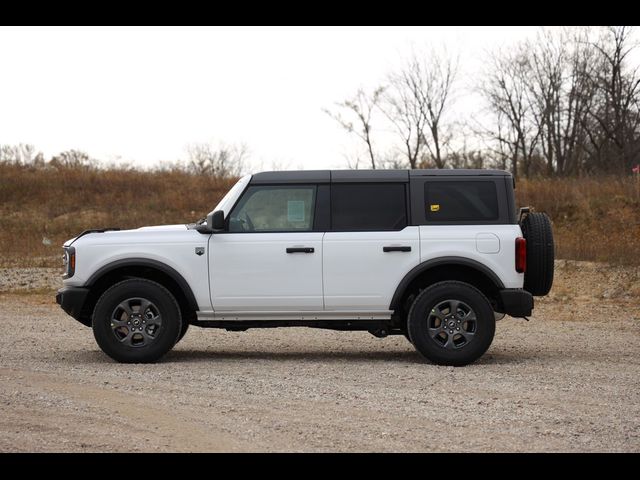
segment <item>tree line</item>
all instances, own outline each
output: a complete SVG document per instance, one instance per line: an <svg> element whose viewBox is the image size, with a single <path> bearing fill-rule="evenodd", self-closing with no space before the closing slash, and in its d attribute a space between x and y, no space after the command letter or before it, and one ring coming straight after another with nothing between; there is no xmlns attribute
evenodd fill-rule
<svg viewBox="0 0 640 480"><path fill-rule="evenodd" d="M392 69L374 89L359 88L353 95L324 110L347 132L357 140L361 153L348 160L349 168L497 168L509 170L516 176L570 176L586 174L628 174L640 161L640 67L633 62L632 55L636 47L631 26L541 28L535 37L486 54L482 71L472 78L471 86L461 87L459 57L450 51L435 48L413 49L398 69ZM250 151L245 144L195 143L187 146L185 159L159 164L156 169L177 169L196 174L229 178L243 174ZM14 163L40 168L97 168L98 162L82 150L66 150L47 159L32 144L0 145L0 163ZM482 99L481 109L469 118L456 118L454 107L471 90Z"/></svg>
<svg viewBox="0 0 640 480"><path fill-rule="evenodd" d="M249 155L249 150L246 144L228 144L222 142L218 143L193 143L186 146L186 158L171 162L162 162L154 167L155 170L180 170L196 175L207 175L219 178L231 178L240 176L244 171L246 161ZM104 165L84 151L75 149L66 150L47 159L44 154L36 149L34 145L28 144L6 145L0 145L0 163L27 166L33 168L69 168L96 169ZM134 168L128 164L122 164L114 167L122 169Z"/></svg>
<svg viewBox="0 0 640 480"><path fill-rule="evenodd" d="M413 51L399 69L390 72L380 85L370 91L360 88L350 97L325 110L346 131L359 140L363 153L350 163L353 168L426 168L495 167L510 170L514 176L562 176L599 173L629 173L640 161L640 77L637 65L632 65L631 54L636 47L630 26L568 27L540 30L535 38L522 41L508 48L487 53L482 70L470 88L482 98L482 111L470 118L456 119L452 115L455 98L460 95L458 57L444 50L428 49ZM391 131L395 140L386 151L380 146Z"/></svg>

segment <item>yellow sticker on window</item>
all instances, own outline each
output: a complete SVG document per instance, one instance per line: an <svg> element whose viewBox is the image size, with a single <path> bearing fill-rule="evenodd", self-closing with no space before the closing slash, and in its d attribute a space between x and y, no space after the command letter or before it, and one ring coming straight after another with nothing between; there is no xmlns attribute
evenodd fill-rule
<svg viewBox="0 0 640 480"><path fill-rule="evenodd" d="M431 212L435 212L439 211L440 207L440 205L438 204L431 204L430 207Z"/></svg>

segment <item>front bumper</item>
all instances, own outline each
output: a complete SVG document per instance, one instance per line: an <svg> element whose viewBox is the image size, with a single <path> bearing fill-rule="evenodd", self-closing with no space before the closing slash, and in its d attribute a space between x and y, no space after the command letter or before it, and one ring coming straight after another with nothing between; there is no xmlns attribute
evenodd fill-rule
<svg viewBox="0 0 640 480"><path fill-rule="evenodd" d="M80 287L64 287L58 291L56 297L56 301L66 313L82 323L89 326L89 319L83 317L83 308L87 297L89 293L89 289Z"/></svg>
<svg viewBox="0 0 640 480"><path fill-rule="evenodd" d="M521 289L505 289L499 291L499 313L504 313L514 317L525 317L531 315L534 305L533 296L528 291Z"/></svg>

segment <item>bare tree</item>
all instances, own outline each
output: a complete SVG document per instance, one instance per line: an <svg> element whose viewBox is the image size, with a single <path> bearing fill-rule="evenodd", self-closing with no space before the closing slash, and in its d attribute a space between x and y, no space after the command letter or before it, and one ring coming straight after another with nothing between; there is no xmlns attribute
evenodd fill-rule
<svg viewBox="0 0 640 480"><path fill-rule="evenodd" d="M244 163L248 155L248 148L245 144L233 145L229 145L221 144L217 147L209 143L194 143L187 146L188 160L188 169L195 174L204 175L209 175L222 178L236 177L241 175L244 168Z"/></svg>
<svg viewBox="0 0 640 480"><path fill-rule="evenodd" d="M450 139L443 122L445 114L451 103L452 91L457 68L457 60L453 60L446 52L442 53L431 50L424 53L413 52L400 71L391 73L388 78L389 86L386 91L381 109L393 125L401 139L404 151L411 169L416 168L419 161L425 160L425 156L434 163L437 168L445 168L445 163L443 153Z"/></svg>
<svg viewBox="0 0 640 480"><path fill-rule="evenodd" d="M511 48L489 54L477 91L483 96L489 116L480 121L470 118L476 146L481 139L485 146L484 152L459 148L460 126L450 121L448 113L452 104L457 63L444 51L413 52L400 69L389 74L385 86L368 95L360 89L355 97L338 105L343 109L339 114L331 114L346 130L355 134L367 145L371 164L377 169L409 164L410 168L483 165L511 169L513 175L572 175L595 172L627 172L640 161L640 66L631 64L636 45L632 40L632 28L623 26L542 28L534 39L523 41ZM377 135L388 130L395 132L400 139L391 155L380 154L382 142ZM374 143L371 122L377 109L382 112L387 122L376 129ZM347 111L352 117L340 116Z"/></svg>
<svg viewBox="0 0 640 480"><path fill-rule="evenodd" d="M354 97L335 104L339 110L335 112L325 109L322 110L336 121L349 133L355 134L359 139L365 143L372 169L376 169L377 161L372 139L372 117L380 101L384 88L379 86L370 94L366 92L363 88L358 89Z"/></svg>
<svg viewBox="0 0 640 480"><path fill-rule="evenodd" d="M506 52L497 52L490 55L486 62L487 68L478 89L486 101L494 119L493 128L485 129L490 138L497 143L498 151L502 159L502 166L506 169L506 158L510 158L512 175L519 176L518 163L522 164L524 175L528 175L532 157L540 136L540 131L530 117L531 105L528 98L528 80L530 73L530 63L527 49L524 44L520 44L515 48Z"/></svg>
<svg viewBox="0 0 640 480"><path fill-rule="evenodd" d="M598 68L590 71L590 79L597 90L597 100L588 106L589 121L585 121L589 139L600 169L621 172L627 171L638 162L640 151L640 76L638 67L628 68L629 55L637 45L631 42L632 28L623 26L611 26L605 28L599 40L591 45L599 52Z"/></svg>
<svg viewBox="0 0 640 480"><path fill-rule="evenodd" d="M94 167L96 162L85 152L78 150L72 149L70 150L64 151L52 157L48 165L55 167L82 168L90 168Z"/></svg>
<svg viewBox="0 0 640 480"><path fill-rule="evenodd" d="M579 172L585 160L583 147L586 134L584 128L585 120L594 92L590 87L589 73L594 61L594 52L587 40L589 31L585 29L565 29L559 31L543 30L534 42L529 42L531 68L528 88L534 121L540 132L541 148L547 162L547 173L565 175Z"/></svg>
<svg viewBox="0 0 640 480"><path fill-rule="evenodd" d="M36 150L33 145L20 143L16 145L0 145L0 163L9 163L27 165L33 164L36 159L40 158L41 154L36 155Z"/></svg>

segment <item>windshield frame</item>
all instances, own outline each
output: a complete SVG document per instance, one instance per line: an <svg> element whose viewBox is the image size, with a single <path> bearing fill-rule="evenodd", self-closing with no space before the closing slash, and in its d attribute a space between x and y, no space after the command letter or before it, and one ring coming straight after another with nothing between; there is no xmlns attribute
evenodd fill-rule
<svg viewBox="0 0 640 480"><path fill-rule="evenodd" d="M218 203L216 206L209 214L219 210L223 210L225 217L226 217L231 209L243 192L250 181L252 175L246 175L239 179L236 183L224 196Z"/></svg>

